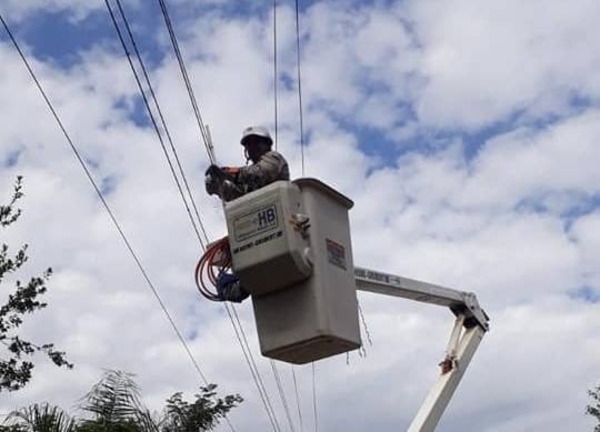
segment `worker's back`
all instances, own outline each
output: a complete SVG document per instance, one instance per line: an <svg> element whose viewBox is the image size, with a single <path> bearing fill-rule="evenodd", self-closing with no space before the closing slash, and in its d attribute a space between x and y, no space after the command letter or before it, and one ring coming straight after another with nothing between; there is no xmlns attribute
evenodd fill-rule
<svg viewBox="0 0 600 432"><path fill-rule="evenodd" d="M246 193L252 192L276 181L283 180L290 181L290 176L288 163L282 155L276 151L271 150L261 155L257 162L246 167L242 167L236 178L237 185Z"/></svg>

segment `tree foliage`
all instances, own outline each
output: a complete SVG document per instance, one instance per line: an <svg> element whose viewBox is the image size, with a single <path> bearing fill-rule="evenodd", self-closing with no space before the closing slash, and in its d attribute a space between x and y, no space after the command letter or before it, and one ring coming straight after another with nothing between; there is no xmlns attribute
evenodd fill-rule
<svg viewBox="0 0 600 432"><path fill-rule="evenodd" d="M600 432L600 384L595 389L587 391L592 400L592 401L586 408L586 414L595 417L598 423L595 428L593 432Z"/></svg>
<svg viewBox="0 0 600 432"><path fill-rule="evenodd" d="M124 432L149 431L156 430L152 417L141 401L139 390L131 375L120 371L108 371L100 381L91 390L85 397L85 401L81 408L88 413L92 415L92 419L83 421L80 426L80 431L90 432L107 430Z"/></svg>
<svg viewBox="0 0 600 432"><path fill-rule="evenodd" d="M0 430L8 432L75 432L75 421L68 414L57 407L45 403L34 405L11 412L8 416L5 422L7 426Z"/></svg>
<svg viewBox="0 0 600 432"><path fill-rule="evenodd" d="M25 316L44 308L48 305L39 299L47 291L46 284L52 273L51 267L47 269L41 276L36 276L24 283L16 279L14 289L10 292L5 281L6 277L15 274L28 260L27 253L28 244L22 245L14 255L9 255L9 246L3 243L0 249L0 284L2 295L8 294L6 302L0 306L0 360L0 391L15 391L26 385L31 378L34 365L30 358L37 352L44 352L55 365L73 368L65 358L65 353L55 349L53 344L47 343L39 345L21 338L18 333L19 327L23 324ZM5 229L17 221L21 214L21 209L16 208L17 201L23 197L22 184L22 177L18 176L12 197L8 205L0 205L0 229Z"/></svg>
<svg viewBox="0 0 600 432"><path fill-rule="evenodd" d="M84 398L80 408L85 417L80 418L71 417L59 408L45 404L32 406L9 413L4 426L0 426L0 432L195 432L212 431L227 414L230 410L243 401L239 395L229 395L222 399L217 397L216 385L212 384L201 388L200 394L196 394L193 402L184 401L182 393L176 393L167 400L166 406L161 414L152 415L141 400L139 389L131 375L120 371L108 371Z"/></svg>
<svg viewBox="0 0 600 432"><path fill-rule="evenodd" d="M221 419L225 418L226 414L235 406L243 400L239 395L228 395L224 399L216 398L216 385L212 384L205 387L201 387L201 393L195 395L195 401L191 403L183 400L182 393L177 393L167 400L167 404L164 415L164 419L160 428L161 432L185 432L208 431L213 430Z"/></svg>

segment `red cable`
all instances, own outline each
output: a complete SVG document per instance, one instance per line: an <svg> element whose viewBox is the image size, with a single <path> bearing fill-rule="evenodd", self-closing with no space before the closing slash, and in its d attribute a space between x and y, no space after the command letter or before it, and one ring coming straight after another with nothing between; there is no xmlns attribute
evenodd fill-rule
<svg viewBox="0 0 600 432"><path fill-rule="evenodd" d="M200 259L196 267L195 274L196 284L200 293L206 298L212 301L220 301L219 295L207 287L208 283L216 288L218 278L221 274L228 271L231 267L231 256L229 246L228 238L225 237L211 244ZM214 265L218 257L222 261L220 265Z"/></svg>

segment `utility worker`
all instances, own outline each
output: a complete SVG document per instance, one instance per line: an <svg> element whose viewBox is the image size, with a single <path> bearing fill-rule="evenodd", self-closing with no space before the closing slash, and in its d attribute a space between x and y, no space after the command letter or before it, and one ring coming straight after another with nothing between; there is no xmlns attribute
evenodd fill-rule
<svg viewBox="0 0 600 432"><path fill-rule="evenodd" d="M252 165L241 167L218 167L212 164L207 171L206 190L210 195L217 194L225 201L230 201L248 193L259 189L269 184L279 180L289 181L290 177L288 163L282 155L272 149L273 141L267 129L260 126L252 126L245 129L242 133L241 144L244 148L247 161L252 161Z"/></svg>
<svg viewBox="0 0 600 432"><path fill-rule="evenodd" d="M260 126L251 126L243 130L241 141L247 162L252 161L252 165L241 167L219 167L215 165L211 165L206 172L206 189L209 195L219 195L223 201L228 202L248 193L255 191L278 180L290 181L290 176L288 163L282 155L272 149L273 141L267 129ZM222 272L217 279L217 291L220 298L225 301L240 302L249 297L250 293L243 287L235 274Z"/></svg>

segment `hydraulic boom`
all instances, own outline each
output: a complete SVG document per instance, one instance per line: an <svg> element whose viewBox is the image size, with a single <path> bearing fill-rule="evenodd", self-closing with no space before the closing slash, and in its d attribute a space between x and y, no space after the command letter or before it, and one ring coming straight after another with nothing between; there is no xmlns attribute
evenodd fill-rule
<svg viewBox="0 0 600 432"><path fill-rule="evenodd" d="M456 317L454 325L446 351L446 356L440 364L441 368L441 374L429 393L409 428L408 432L433 432L449 402L485 333L489 330L489 319L484 310L480 307L475 294L456 290L394 275L357 267L355 271L356 286L358 290L404 298L447 307L454 313Z"/></svg>

